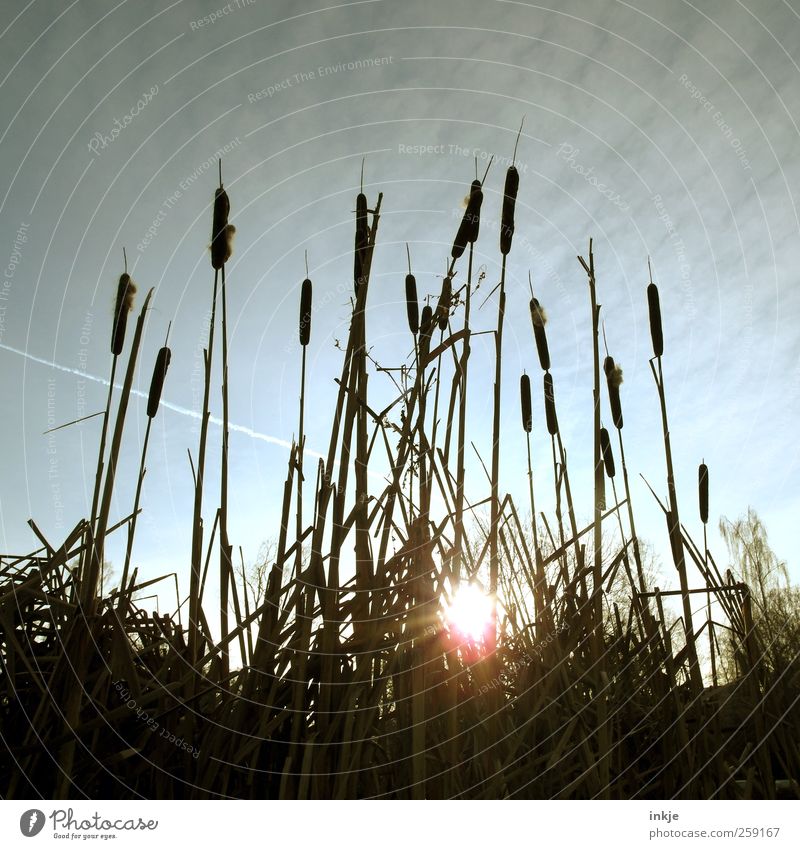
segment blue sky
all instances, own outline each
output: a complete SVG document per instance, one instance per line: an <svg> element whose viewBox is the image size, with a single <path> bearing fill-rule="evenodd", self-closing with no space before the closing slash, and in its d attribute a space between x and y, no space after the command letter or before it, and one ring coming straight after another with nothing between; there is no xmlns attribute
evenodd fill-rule
<svg viewBox="0 0 800 849"><path fill-rule="evenodd" d="M524 2L290 3L263 2L73 2L58 9L35 0L16 10L0 37L0 235L0 341L3 465L0 542L4 552L26 552L36 544L26 522L31 516L55 545L88 510L99 420L43 436L45 428L102 409L108 376L110 322L124 245L141 294L155 287L137 387L146 393L154 356L171 320L172 365L151 442L135 559L145 574L188 569L192 481L186 451L197 449L198 374L212 279L207 249L219 151L237 232L235 255L228 268L231 351L231 539L252 560L261 541L277 533L276 506L296 425L298 384L297 307L306 249L316 298L308 375L311 393L307 440L310 451L325 451L340 355L334 341L346 336L354 201L364 156L366 193L385 193L369 302L368 333L373 355L383 365L398 365L410 351L402 298L407 241L421 293L436 294L477 156L481 172L493 154L476 257L486 268L485 293L497 283L499 197L520 120L526 116L517 156L520 184L515 242L510 256L504 362L502 487L525 499L517 388L523 368L534 378L534 455L537 477L551 480L538 369L527 308L527 271L546 310L559 414L582 517L591 511L591 357L586 279L576 259L593 236L600 301L610 350L624 368L625 437L640 530L661 553L667 549L663 521L639 474L664 493L664 463L646 312L647 257L660 288L665 330L665 374L683 520L697 533L696 469L703 458L710 468L712 522L757 508L777 550L798 576L793 543L800 499L796 431L800 402L798 158L800 15L789 3L565 2L556 8ZM470 435L489 457L492 356L489 336L476 338L471 369ZM139 398L128 422L115 515L130 509L145 419ZM497 309L491 300L475 317L482 330L493 326ZM385 377L370 379L376 405L392 393ZM475 462L469 470L473 496L485 493ZM215 469L219 430L213 429L210 458ZM543 482L540 507L553 506ZM216 385L212 412L221 411Z"/></svg>

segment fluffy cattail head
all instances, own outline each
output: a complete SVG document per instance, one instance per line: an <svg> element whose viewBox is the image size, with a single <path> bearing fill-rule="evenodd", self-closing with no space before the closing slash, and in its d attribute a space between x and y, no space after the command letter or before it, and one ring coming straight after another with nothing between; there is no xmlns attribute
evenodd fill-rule
<svg viewBox="0 0 800 849"><path fill-rule="evenodd" d="M619 388L623 379L622 370L620 366L616 364L611 356L607 356L604 361L604 371L606 375L610 407L612 414L612 418L614 425L617 429L622 429L623 425L623 419Z"/></svg>
<svg viewBox="0 0 800 849"><path fill-rule="evenodd" d="M663 338L659 294L657 287L654 283L649 283L647 290L650 328L654 354L655 358L663 355Z"/></svg>
<svg viewBox="0 0 800 849"><path fill-rule="evenodd" d="M615 467L611 444L609 434L606 428L600 428L600 442L603 462L607 476L613 479L615 475Z"/></svg>
<svg viewBox="0 0 800 849"><path fill-rule="evenodd" d="M709 494L709 484L708 467L703 462L699 467L698 473L699 493L699 507L701 520L703 524L707 524L708 520Z"/></svg>
<svg viewBox="0 0 800 849"><path fill-rule="evenodd" d="M549 372L546 372L543 379L544 389L544 397L546 420L548 431L551 436L555 436L558 432L558 425L556 413L553 378Z"/></svg>
<svg viewBox="0 0 800 849"><path fill-rule="evenodd" d="M450 277L446 276L443 280L442 289L437 306L437 315L439 330L444 331L447 327L452 297L452 282Z"/></svg>
<svg viewBox="0 0 800 849"><path fill-rule="evenodd" d="M151 419L155 417L159 407L164 382L171 359L171 350L167 347L162 347L158 353L152 376L148 398L147 409L147 414Z"/></svg>
<svg viewBox="0 0 800 849"><path fill-rule="evenodd" d="M549 370L550 366L550 357L545 328L547 318L544 310L536 298L532 298L530 302L530 312L536 346L541 367L545 371Z"/></svg>
<svg viewBox="0 0 800 849"><path fill-rule="evenodd" d="M522 422L523 428L526 433L530 433L532 429L532 411L530 378L527 374L523 374L520 379L521 412L522 416Z"/></svg>
<svg viewBox="0 0 800 849"><path fill-rule="evenodd" d="M615 362L611 356L607 356L604 361L604 369L609 385L619 388L623 381L623 372L621 366L615 363Z"/></svg>
<svg viewBox="0 0 800 849"><path fill-rule="evenodd" d="M502 254L506 255L510 252L514 230L514 224L515 204L519 186L519 172L513 164L507 171L504 192L501 221L500 248Z"/></svg>
<svg viewBox="0 0 800 849"><path fill-rule="evenodd" d="M306 278L302 283L300 304L299 327L299 340L302 347L309 345L311 329L312 297L312 283L310 279Z"/></svg>
<svg viewBox="0 0 800 849"><path fill-rule="evenodd" d="M419 332L419 312L416 281L414 275L410 273L405 277L405 290L408 322L410 331L414 336Z"/></svg>
<svg viewBox="0 0 800 849"><path fill-rule="evenodd" d="M124 272L119 279L115 304L114 317L111 340L111 354L117 356L123 351L128 312L132 310L136 287L128 274Z"/></svg>
<svg viewBox="0 0 800 849"><path fill-rule="evenodd" d="M222 268L232 254L232 240L236 229L227 223L230 211L230 204L228 196L225 190L219 186L215 192L212 232L211 253L212 267L216 270Z"/></svg>

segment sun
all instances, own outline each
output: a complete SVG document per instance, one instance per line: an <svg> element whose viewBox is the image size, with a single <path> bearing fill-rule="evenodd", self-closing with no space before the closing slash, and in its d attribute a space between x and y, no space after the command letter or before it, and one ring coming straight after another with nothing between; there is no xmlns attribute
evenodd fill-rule
<svg viewBox="0 0 800 849"><path fill-rule="evenodd" d="M474 584L463 584L456 591L449 604L444 607L444 614L445 620L451 630L464 639L475 642L483 641L492 627L493 617L492 599L482 591L480 587Z"/></svg>

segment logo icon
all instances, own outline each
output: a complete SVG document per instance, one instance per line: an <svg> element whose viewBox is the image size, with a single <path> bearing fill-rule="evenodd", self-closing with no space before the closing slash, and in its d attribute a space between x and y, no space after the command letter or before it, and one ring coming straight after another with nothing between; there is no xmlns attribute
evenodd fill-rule
<svg viewBox="0 0 800 849"><path fill-rule="evenodd" d="M27 837L33 837L39 834L45 825L45 815L41 810L35 809L31 809L23 813L20 819L20 830L23 835Z"/></svg>

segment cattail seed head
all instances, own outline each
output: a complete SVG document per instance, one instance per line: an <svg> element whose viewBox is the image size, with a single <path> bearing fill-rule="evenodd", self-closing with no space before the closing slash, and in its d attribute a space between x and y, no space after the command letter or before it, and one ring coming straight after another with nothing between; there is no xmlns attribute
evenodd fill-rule
<svg viewBox="0 0 800 849"><path fill-rule="evenodd" d="M408 322L410 331L414 336L419 332L419 311L416 282L414 275L410 273L405 277L405 288Z"/></svg>
<svg viewBox="0 0 800 849"><path fill-rule="evenodd" d="M612 479L615 477L615 467L611 444L609 434L606 428L600 428L600 442L603 462L607 476Z"/></svg>
<svg viewBox="0 0 800 849"><path fill-rule="evenodd" d="M152 419L156 416L159 406L164 382L171 359L171 350L167 347L162 347L159 351L156 360L152 376L148 398L147 409L147 416Z"/></svg>
<svg viewBox="0 0 800 849"><path fill-rule="evenodd" d="M467 241L473 244L477 241L479 235L480 217L480 212L483 198L481 182L476 179L471 183L470 196L467 211L470 212L469 219L469 227L467 233Z"/></svg>
<svg viewBox="0 0 800 849"><path fill-rule="evenodd" d="M356 205L356 231L365 238L368 231L368 222L367 218L368 208L367 199L364 193L360 192L357 196Z"/></svg>
<svg viewBox="0 0 800 849"><path fill-rule="evenodd" d="M514 230L514 222L515 206L519 185L519 172L513 164L507 171L504 192L501 221L500 246L501 254L506 255L510 252Z"/></svg>
<svg viewBox="0 0 800 849"><path fill-rule="evenodd" d="M443 332L447 327L452 297L452 282L450 277L446 276L443 280L442 290L439 299L436 312L439 329Z"/></svg>
<svg viewBox="0 0 800 849"><path fill-rule="evenodd" d="M368 244L369 232L367 217L368 208L366 196L361 192L357 195L356 208L356 223L354 253L354 283L356 295L358 292L358 288L363 278L363 271L366 249Z"/></svg>
<svg viewBox="0 0 800 849"><path fill-rule="evenodd" d="M461 258L468 243L474 244L478 240L480 221L480 213L483 197L480 180L474 180L471 185L469 198L451 250L451 258L456 259Z"/></svg>
<svg viewBox="0 0 800 849"><path fill-rule="evenodd" d="M530 302L530 310L534 336L541 368L545 371L549 370L550 366L550 357L545 328L547 318L544 310L536 298L532 298Z"/></svg>
<svg viewBox="0 0 800 849"><path fill-rule="evenodd" d="M651 337L653 346L654 356L659 358L663 353L663 338L659 295L657 287L654 283L650 283L647 288L647 292Z"/></svg>
<svg viewBox="0 0 800 849"><path fill-rule="evenodd" d="M420 321L420 333L422 337L429 338L433 327L433 310L427 303L422 310Z"/></svg>
<svg viewBox="0 0 800 849"><path fill-rule="evenodd" d="M699 508L701 520L703 524L707 524L708 520L709 496L709 482L708 467L703 462L699 467L698 473L699 493Z"/></svg>
<svg viewBox="0 0 800 849"><path fill-rule="evenodd" d="M213 217L211 251L212 267L216 270L221 269L232 253L232 239L236 229L227 223L230 212L230 204L228 196L225 190L220 187L215 190Z"/></svg>
<svg viewBox="0 0 800 849"><path fill-rule="evenodd" d="M615 363L611 356L607 356L604 361L604 371L606 375L609 400L614 426L621 430L623 426L623 416L622 412L619 388L623 380L623 376L621 367Z"/></svg>
<svg viewBox="0 0 800 849"><path fill-rule="evenodd" d="M299 337L300 345L304 347L308 345L310 340L311 326L312 300L312 283L310 279L306 278L302 283L300 304L299 327Z"/></svg>
<svg viewBox="0 0 800 849"><path fill-rule="evenodd" d="M546 371L543 382L544 386L544 399L547 428L550 435L555 436L558 432L558 425L556 411L554 392L554 387L552 375Z"/></svg>
<svg viewBox="0 0 800 849"><path fill-rule="evenodd" d="M128 274L124 273L119 277L115 306L111 340L111 354L117 356L123 351L128 312L132 310L134 296L136 292L136 287Z"/></svg>
<svg viewBox="0 0 800 849"><path fill-rule="evenodd" d="M521 412L522 416L522 422L523 428L526 433L530 433L532 429L532 411L530 378L527 374L523 374L520 379Z"/></svg>

